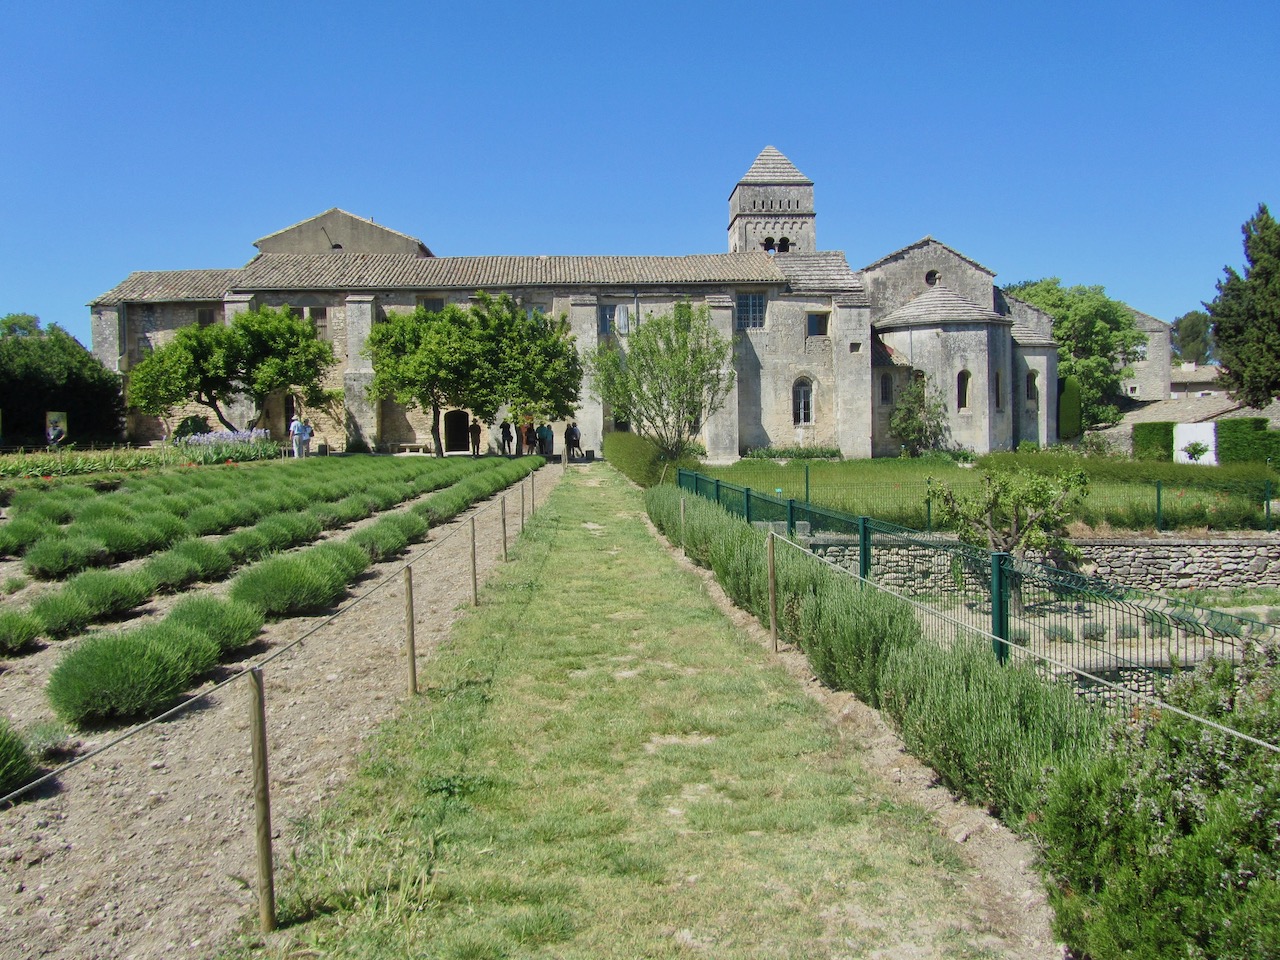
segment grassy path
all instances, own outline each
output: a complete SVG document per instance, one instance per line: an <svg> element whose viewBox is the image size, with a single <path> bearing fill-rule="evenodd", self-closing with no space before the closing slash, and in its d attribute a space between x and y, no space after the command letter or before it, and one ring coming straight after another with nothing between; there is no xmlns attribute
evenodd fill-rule
<svg viewBox="0 0 1280 960"><path fill-rule="evenodd" d="M717 611L695 577L680 572L645 527L640 495L605 466L570 472L482 594L481 608L462 622L421 676L426 693L383 728L370 758L338 802L304 825L298 863L280 879L282 930L250 955L356 957L516 958L973 957L1007 956L996 939L974 925L965 868L921 809L888 800L840 743L821 708Z"/></svg>

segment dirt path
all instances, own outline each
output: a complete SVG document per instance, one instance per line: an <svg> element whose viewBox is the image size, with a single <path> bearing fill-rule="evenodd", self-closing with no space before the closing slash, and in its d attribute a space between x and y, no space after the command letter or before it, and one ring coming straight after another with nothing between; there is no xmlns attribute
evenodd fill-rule
<svg viewBox="0 0 1280 960"><path fill-rule="evenodd" d="M236 683L212 696L208 704L146 731L64 775L59 787L0 815L0 958L50 957L83 960L212 955L255 914L253 826L246 684ZM403 592L398 562L376 566L352 591L362 596L386 577L391 579L368 595L344 602L341 618L265 667L276 860L288 860L296 820L336 790L359 760L363 743L404 697ZM1049 914L1028 846L979 810L956 802L934 782L933 773L908 755L877 713L846 694L833 694L817 683L800 653L783 651L779 656L809 691L827 705L839 730L893 796L927 807L975 871L971 883L984 911L980 921L991 932L992 956L1032 960L1063 956L1049 931ZM419 683L429 679L432 650L471 601L469 517L476 515L478 572L482 580L501 561L500 516L496 498L432 533L431 542L415 549L415 596ZM256 661L318 626L324 618L303 618L272 626L253 653ZM729 602L707 571L693 568L674 550L679 562L697 571L726 614L764 644L768 631ZM507 492L509 535L513 541L520 528L520 488ZM562 471L551 465L536 473L537 499L542 503Z"/></svg>

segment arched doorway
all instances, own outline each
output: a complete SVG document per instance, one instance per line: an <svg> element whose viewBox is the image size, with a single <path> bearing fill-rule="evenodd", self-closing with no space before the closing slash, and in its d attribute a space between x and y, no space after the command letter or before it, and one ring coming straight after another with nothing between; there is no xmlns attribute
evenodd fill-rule
<svg viewBox="0 0 1280 960"><path fill-rule="evenodd" d="M443 418L444 434L444 447L446 453L455 452L469 452L469 438L468 434L469 422L469 416L467 412L462 410L452 410L445 413Z"/></svg>

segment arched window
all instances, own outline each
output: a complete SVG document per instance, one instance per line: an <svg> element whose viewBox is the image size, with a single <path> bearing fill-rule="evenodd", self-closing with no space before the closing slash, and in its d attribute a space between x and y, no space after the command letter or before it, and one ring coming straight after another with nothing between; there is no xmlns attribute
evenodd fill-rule
<svg viewBox="0 0 1280 960"><path fill-rule="evenodd" d="M962 370L957 376L956 399L957 410L963 410L968 408L969 404L969 389L971 377L970 371Z"/></svg>
<svg viewBox="0 0 1280 960"><path fill-rule="evenodd" d="M889 406L893 405L893 382L892 375L888 373L884 373L881 377L880 382L880 401L882 405Z"/></svg>
<svg viewBox="0 0 1280 960"><path fill-rule="evenodd" d="M777 252L784 253L789 252L789 248L790 242L788 238L784 236L777 241Z"/></svg>
<svg viewBox="0 0 1280 960"><path fill-rule="evenodd" d="M1026 377L1026 400L1033 403L1038 400L1037 376L1037 371L1029 371Z"/></svg>
<svg viewBox="0 0 1280 960"><path fill-rule="evenodd" d="M807 379L801 378L794 383L793 390L793 422L797 425L813 423L812 390L812 383Z"/></svg>
<svg viewBox="0 0 1280 960"><path fill-rule="evenodd" d="M773 253L775 250L775 242L773 237L770 236L765 238L762 243L762 247L766 252Z"/></svg>

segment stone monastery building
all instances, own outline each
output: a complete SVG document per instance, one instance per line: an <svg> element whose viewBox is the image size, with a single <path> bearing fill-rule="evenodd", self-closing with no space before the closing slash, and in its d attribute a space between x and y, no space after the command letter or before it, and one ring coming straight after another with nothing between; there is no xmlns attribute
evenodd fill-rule
<svg viewBox="0 0 1280 960"><path fill-rule="evenodd" d="M711 460L726 461L755 446L837 446L846 457L897 456L902 447L888 427L895 404L912 377L923 374L946 403L949 444L983 452L1057 440L1057 351L1048 314L1000 293L988 268L929 236L856 271L842 252L818 250L813 183L774 147L764 148L729 196L728 253L683 256L512 256L438 257L421 241L336 208L255 241L259 253L241 269L138 271L91 303L93 351L109 368L123 372L185 325L221 323L257 306L288 306L313 320L320 336L331 341L339 361L333 385L345 388L346 423L317 422L317 435L339 449L358 441L380 450L430 440L429 421L419 412L367 398L372 369L363 349L371 327L390 312L467 302L478 291L511 294L523 307L566 316L583 352L685 299L708 306L718 330L735 338L736 385L723 409L704 425L702 437ZM577 416L584 448L599 449L603 434L613 429L612 417L585 385ZM467 450L468 411L450 411L444 421L445 450ZM134 439L159 438L165 429L157 421L131 414L128 430ZM293 402L289 397L266 411L275 435L282 436Z"/></svg>

